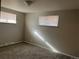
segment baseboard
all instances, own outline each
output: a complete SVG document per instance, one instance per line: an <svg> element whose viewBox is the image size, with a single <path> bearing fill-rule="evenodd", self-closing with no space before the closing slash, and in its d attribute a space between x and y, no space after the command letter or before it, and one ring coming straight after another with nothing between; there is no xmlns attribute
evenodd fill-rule
<svg viewBox="0 0 79 59"><path fill-rule="evenodd" d="M50 51L49 49L43 46L40 46L40 45L29 42L23 41L26 43L31 44L38 47L43 48Z"/></svg>
<svg viewBox="0 0 79 59"><path fill-rule="evenodd" d="M13 42L9 43L1 44L0 47L6 46L18 43L21 43L23 41L19 41L17 42Z"/></svg>

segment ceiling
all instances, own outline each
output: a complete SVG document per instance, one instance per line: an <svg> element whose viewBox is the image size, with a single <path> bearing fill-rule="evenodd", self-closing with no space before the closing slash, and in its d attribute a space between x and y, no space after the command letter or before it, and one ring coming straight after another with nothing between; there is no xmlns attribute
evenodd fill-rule
<svg viewBox="0 0 79 59"><path fill-rule="evenodd" d="M23 0L1 0L1 6L7 8L12 9L18 11L27 13L28 12L37 12L50 11L62 10L73 9L79 9L79 0L34 0L34 2L29 6L23 2L25 1Z"/></svg>

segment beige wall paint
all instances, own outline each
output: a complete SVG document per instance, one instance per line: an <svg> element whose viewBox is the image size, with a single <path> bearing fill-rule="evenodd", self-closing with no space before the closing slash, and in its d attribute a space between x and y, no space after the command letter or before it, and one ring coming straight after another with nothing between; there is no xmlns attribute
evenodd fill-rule
<svg viewBox="0 0 79 59"><path fill-rule="evenodd" d="M78 32L76 33L77 37L76 39L78 39L77 42L77 46L76 44L77 52L76 50L75 55L79 56L79 48L78 47L79 43L79 9L76 13L78 14L76 14L77 18L76 18L78 22L77 21L78 25L75 27L78 27L76 30ZM76 43L76 42L75 41L75 43Z"/></svg>
<svg viewBox="0 0 79 59"><path fill-rule="evenodd" d="M16 24L12 24L0 23L0 46L10 44L12 44L16 42L20 42L23 41L24 37L23 39L24 35L24 23L25 15L24 14L13 10L7 9L2 7L1 10L7 12L16 14L16 18L17 22Z"/></svg>
<svg viewBox="0 0 79 59"><path fill-rule="evenodd" d="M42 41L38 36L34 34L34 31L37 31L40 36L53 47L58 50L65 53L77 56L77 55L79 52L79 45L78 47L79 43L79 12L78 14L79 10L68 10L66 11L61 11L49 12L35 13L30 13L26 15L26 27L25 32L26 30L25 35L25 41L30 43L33 44L41 46L46 48L50 50L50 48L45 44L46 43ZM59 15L60 16L59 21L59 26L57 27L49 27L39 26L38 23L38 17L42 15Z"/></svg>

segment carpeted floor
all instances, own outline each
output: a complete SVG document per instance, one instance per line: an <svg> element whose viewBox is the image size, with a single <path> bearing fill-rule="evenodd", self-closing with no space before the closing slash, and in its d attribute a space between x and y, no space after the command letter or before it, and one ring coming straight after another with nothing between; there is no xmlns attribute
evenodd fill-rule
<svg viewBox="0 0 79 59"><path fill-rule="evenodd" d="M20 44L10 45L12 46L1 47L0 50L0 59L73 59L73 58L62 56L64 55L60 55L58 54L52 53L42 48L28 44L24 43L18 43Z"/></svg>

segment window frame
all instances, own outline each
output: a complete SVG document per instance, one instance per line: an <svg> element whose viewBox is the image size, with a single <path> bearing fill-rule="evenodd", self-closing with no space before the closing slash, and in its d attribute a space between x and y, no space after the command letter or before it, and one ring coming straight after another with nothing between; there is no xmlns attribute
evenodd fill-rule
<svg viewBox="0 0 79 59"><path fill-rule="evenodd" d="M0 12L0 23L4 23L11 24L16 24L16 14L7 12L1 11ZM1 21L1 19L2 19L2 20ZM3 21L3 19L4 19L4 20Z"/></svg>

